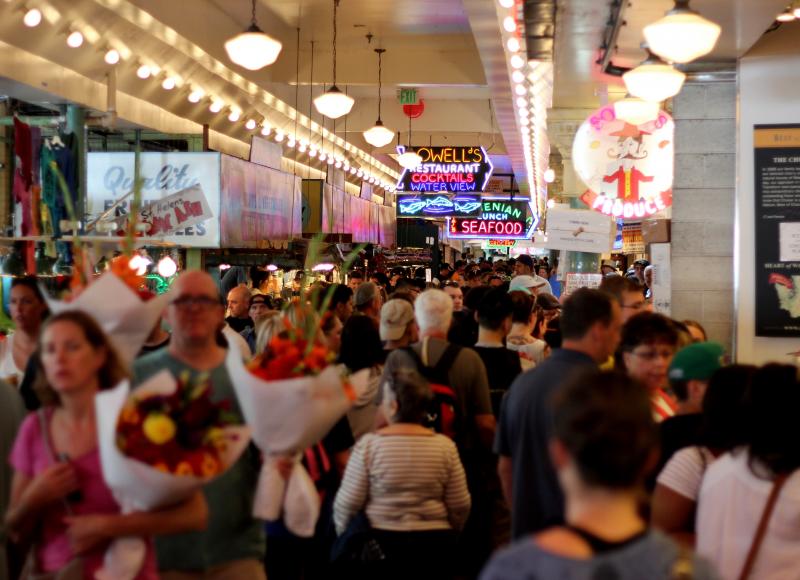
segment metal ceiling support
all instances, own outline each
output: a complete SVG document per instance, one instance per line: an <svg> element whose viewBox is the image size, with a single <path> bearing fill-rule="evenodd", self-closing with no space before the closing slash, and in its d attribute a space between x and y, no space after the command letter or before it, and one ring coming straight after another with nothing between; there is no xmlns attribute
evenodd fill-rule
<svg viewBox="0 0 800 580"><path fill-rule="evenodd" d="M628 68L615 66L612 61L613 54L615 51L620 28L626 24L623 18L624 11L628 4L627 0L613 0L609 5L609 18L607 22L600 51L601 55L596 62L603 73L615 76L620 76L629 70Z"/></svg>
<svg viewBox="0 0 800 580"><path fill-rule="evenodd" d="M524 15L526 44L528 60L553 61L556 20L556 0L525 0L523 7Z"/></svg>

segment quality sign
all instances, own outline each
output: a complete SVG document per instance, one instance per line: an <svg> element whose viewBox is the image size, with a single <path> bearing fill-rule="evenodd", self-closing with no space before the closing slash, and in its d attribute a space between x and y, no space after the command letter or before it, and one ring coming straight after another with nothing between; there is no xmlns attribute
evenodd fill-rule
<svg viewBox="0 0 800 580"><path fill-rule="evenodd" d="M397 192L418 193L480 193L484 190L493 170L491 160L483 147L421 147L416 149L416 153L422 158L417 168L404 170L397 184ZM401 145L397 150L401 154L406 150Z"/></svg>

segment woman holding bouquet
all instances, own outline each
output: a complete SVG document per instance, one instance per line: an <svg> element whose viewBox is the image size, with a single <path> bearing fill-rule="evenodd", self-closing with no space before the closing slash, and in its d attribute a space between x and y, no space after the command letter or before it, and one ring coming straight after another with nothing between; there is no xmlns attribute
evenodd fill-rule
<svg viewBox="0 0 800 580"><path fill-rule="evenodd" d="M164 534L203 529L206 525L207 507L200 491L182 504L157 512L123 515L102 477L97 438L94 397L98 391L115 386L125 376L121 364L104 333L87 314L77 311L69 311L53 316L44 326L40 340L41 358L39 373L43 389L50 390L57 403L28 416L20 429L10 459L14 472L10 507L5 517L7 528L16 539L30 533L35 546L26 565L26 578L38 573L51 573L67 569L77 577L94 578L94 572L101 566L105 549L112 539L119 537ZM154 551L149 547L145 563L137 578L143 579L157 578Z"/></svg>
<svg viewBox="0 0 800 580"><path fill-rule="evenodd" d="M364 517L358 514L365 513L373 542L363 545L337 546L351 558L356 555L353 572L359 577L411 578L420 576L419 563L425 562L425 578L448 578L454 570L452 558L457 532L463 528L469 514L471 503L464 471L455 445L452 440L423 426L428 414L432 394L430 386L416 371L401 369L391 375L383 386L382 409L390 424L374 433L365 434L355 446L334 504L334 520L337 532L343 541L345 532L353 539L363 535Z"/></svg>

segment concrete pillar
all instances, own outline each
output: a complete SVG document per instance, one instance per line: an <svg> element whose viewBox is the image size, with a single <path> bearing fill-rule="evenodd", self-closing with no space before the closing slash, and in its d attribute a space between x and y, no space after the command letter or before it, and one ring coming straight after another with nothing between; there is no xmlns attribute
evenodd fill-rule
<svg viewBox="0 0 800 580"><path fill-rule="evenodd" d="M702 323L712 340L720 342L731 352L734 332L734 218L736 163L736 84L732 82L713 82L709 83L687 83L673 102L673 114L676 124L675 151L675 173L672 214L672 316L678 320L693 319Z"/></svg>

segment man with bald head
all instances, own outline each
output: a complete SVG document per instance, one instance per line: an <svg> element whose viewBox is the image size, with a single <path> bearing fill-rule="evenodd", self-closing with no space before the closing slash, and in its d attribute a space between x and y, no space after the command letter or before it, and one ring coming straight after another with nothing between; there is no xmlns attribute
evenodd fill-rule
<svg viewBox="0 0 800 580"><path fill-rule="evenodd" d="M209 510L209 523L207 531L160 537L155 541L161 580L249 578L265 579L262 563L265 546L261 523L251 517L251 513L258 472L258 454L251 445L231 469L204 488ZM198 271L187 271L179 276L170 290L171 299L167 307L165 318L173 331L169 346L138 359L133 366L134 384L138 384L162 370L169 370L176 378L186 372L193 382L207 376L210 382L214 400L230 400L232 411L241 416L240 407L225 365L226 351L222 330L225 325L225 306L213 280L208 274Z"/></svg>
<svg viewBox="0 0 800 580"><path fill-rule="evenodd" d="M254 322L249 314L251 302L251 294L249 289L243 285L239 285L228 292L227 301L229 316L225 319L229 326L239 333L241 333L247 329L254 327Z"/></svg>

